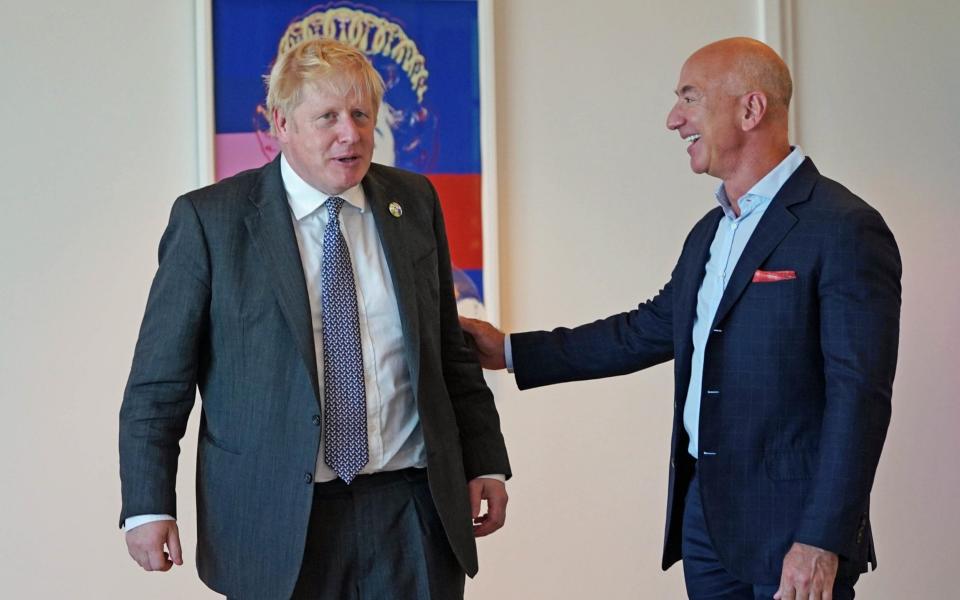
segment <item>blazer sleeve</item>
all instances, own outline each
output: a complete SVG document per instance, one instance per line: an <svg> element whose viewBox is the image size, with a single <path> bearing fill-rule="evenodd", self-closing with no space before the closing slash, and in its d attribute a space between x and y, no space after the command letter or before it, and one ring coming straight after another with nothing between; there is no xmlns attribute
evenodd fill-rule
<svg viewBox="0 0 960 600"><path fill-rule="evenodd" d="M820 547L848 557L854 556L867 526L870 493L891 414L891 394L897 359L901 297L901 260L895 240L879 214L872 209L866 208L850 213L836 224L831 247L824 258L819 285L821 347L824 361L825 404L820 436L819 461L807 505L798 528L796 541Z"/></svg>
<svg viewBox="0 0 960 600"><path fill-rule="evenodd" d="M673 320L673 278L655 297L632 310L574 328L557 328L551 331L539 331L511 334L511 341L515 378L519 388L524 389L570 381L594 379L631 373L669 360L674 357Z"/></svg>
<svg viewBox="0 0 960 600"><path fill-rule="evenodd" d="M460 435L465 473L468 479L487 474L503 474L509 479L512 475L493 395L486 383L476 355L467 345L459 322L453 284L451 261L443 216L435 189L430 185L434 207L433 229L437 245L437 264L439 283L439 310L443 377L451 400Z"/></svg>
<svg viewBox="0 0 960 600"><path fill-rule="evenodd" d="M159 249L159 265L151 287L120 412L119 425L119 450L122 499L121 526L127 517L142 514L165 514L177 516L175 490L179 441L183 437L195 399L202 344L207 331L210 296L210 266L203 230L194 206L187 198L181 197L175 203Z"/></svg>

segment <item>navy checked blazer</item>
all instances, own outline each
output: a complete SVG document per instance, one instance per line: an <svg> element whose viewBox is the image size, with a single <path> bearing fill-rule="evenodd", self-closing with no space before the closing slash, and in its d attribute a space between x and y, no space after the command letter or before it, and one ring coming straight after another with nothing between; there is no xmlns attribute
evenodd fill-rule
<svg viewBox="0 0 960 600"><path fill-rule="evenodd" d="M897 358L901 288L901 260L894 238L878 212L841 185L821 175L808 157L776 195L746 246L719 305L705 351L697 466L708 531L723 565L740 580L762 585L779 583L783 558L794 541L809 544L840 554L839 580L851 580L876 562L869 516L870 492L891 414L891 392ZM681 532L684 498L695 467L681 419L691 371L692 333L698 292L722 210L718 206L699 221L688 236L670 280L656 296L635 309L575 328L513 334L511 341L516 381L521 389L563 382L627 374L674 358L675 404L663 562L664 570L681 558ZM792 271L796 277L754 282L755 271Z"/></svg>

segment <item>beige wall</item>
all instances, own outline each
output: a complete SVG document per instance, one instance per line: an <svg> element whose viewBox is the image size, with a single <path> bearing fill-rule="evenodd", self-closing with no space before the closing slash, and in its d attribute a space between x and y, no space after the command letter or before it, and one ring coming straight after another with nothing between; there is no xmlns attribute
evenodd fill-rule
<svg viewBox="0 0 960 600"><path fill-rule="evenodd" d="M0 165L5 184L0 207L0 395L7 415L0 426L3 492L0 509L0 596L28 598L212 598L194 575L192 483L195 422L185 443L181 479L181 518L190 565L168 574L143 574L130 562L114 524L119 507L116 449L116 414L162 229L173 197L196 184L192 2L99 2L0 5L5 138ZM665 283L690 224L711 207L714 180L689 174L683 142L663 127L680 63L691 50L715 38L757 32L756 0L717 2L500 0L496 5L502 324L513 329L572 325L635 306ZM954 107L960 86L953 60L960 7L950 3L852 0L841 2L796 2L796 70L800 141L825 173L846 184L883 212L900 243L905 268L903 329L893 422L875 489L873 510L881 567L858 587L865 598L935 597L949 590L951 558L960 550L958 520L951 510L960 492L956 349L960 284L950 264L957 251L960 126ZM637 375L519 393L510 376L494 376L514 467L508 529L480 542L482 575L468 586L469 598L673 598L682 595L681 571L659 572L672 389L669 365Z"/></svg>
<svg viewBox="0 0 960 600"><path fill-rule="evenodd" d="M954 508L960 497L960 432L960 278L954 276L960 244L960 125L956 100L960 94L956 33L960 23L960 4L929 1L907 3L896 0L841 2L797 1L799 105L801 141L822 169L864 197L882 212L898 240L904 265L900 353L891 426L876 481L872 510L881 568L874 574L864 577L860 590L864 598L929 598L950 596L956 569L952 559L960 552L960 521Z"/></svg>

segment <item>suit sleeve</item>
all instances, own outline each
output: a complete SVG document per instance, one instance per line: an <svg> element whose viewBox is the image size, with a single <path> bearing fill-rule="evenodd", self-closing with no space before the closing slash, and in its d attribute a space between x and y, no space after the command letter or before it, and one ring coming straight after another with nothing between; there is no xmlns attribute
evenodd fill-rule
<svg viewBox="0 0 960 600"><path fill-rule="evenodd" d="M825 404L820 436L819 463L795 541L826 549L850 558L860 544L867 522L869 496L891 415L891 394L897 358L901 296L901 261L894 238L878 213L864 209L845 217L837 225L830 250L825 257L819 284L821 346L824 364Z"/></svg>
<svg viewBox="0 0 960 600"><path fill-rule="evenodd" d="M528 332L510 335L516 381L519 388L524 389L571 381L595 379L631 373L672 359L674 355L673 324L673 279L655 297L632 310L574 328L558 328L551 331Z"/></svg>
<svg viewBox="0 0 960 600"><path fill-rule="evenodd" d="M463 453L464 469L468 480L487 474L502 474L510 478L511 472L498 414L492 393L483 377L482 370L474 352L467 346L459 323L453 284L451 262L444 221L437 194L430 184L434 203L434 233L437 244L437 252L439 287L439 305L443 378L448 390L458 426Z"/></svg>
<svg viewBox="0 0 960 600"><path fill-rule="evenodd" d="M129 516L148 514L176 515L175 490L179 441L183 437L195 398L202 344L207 330L210 295L209 259L200 220L192 203L182 196L173 206L169 223L160 243L158 269L151 287L120 412L119 427L119 444L122 505L120 524Z"/></svg>

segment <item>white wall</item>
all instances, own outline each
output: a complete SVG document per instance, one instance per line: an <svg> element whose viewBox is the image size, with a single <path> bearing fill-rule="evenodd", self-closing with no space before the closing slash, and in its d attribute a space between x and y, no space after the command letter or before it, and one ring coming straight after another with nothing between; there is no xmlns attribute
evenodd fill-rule
<svg viewBox="0 0 960 600"><path fill-rule="evenodd" d="M185 445L181 476L181 517L189 565L167 574L143 574L128 558L115 523L119 507L116 447L116 416L161 232L173 197L196 184L192 3L100 1L0 4L0 59L7 143L0 150L0 172L5 182L0 203L0 393L6 416L0 427L3 492L0 510L0 596L28 598L214 598L195 578L192 485L195 424ZM502 315L510 329L571 325L633 307L665 283L689 226L711 206L714 180L689 174L683 142L663 127L680 64L692 50L716 38L756 32L756 0L558 2L547 0L500 0L496 7ZM960 449L956 347L960 283L950 267L957 250L960 126L953 106L960 90L954 59L960 7L952 3L849 0L843 3L809 0L796 13L796 70L800 141L825 173L843 182L881 210L898 238L904 258L904 315L893 423L876 484L873 510L881 569L862 578L860 596L881 599L942 596L949 588L951 559L960 549L958 519L949 512L960 492L960 475L952 461ZM670 598L682 596L681 571L659 572L672 390L670 366L626 377L518 393L510 376L494 377L514 468L508 528L480 542L481 576L468 585L468 598Z"/></svg>

